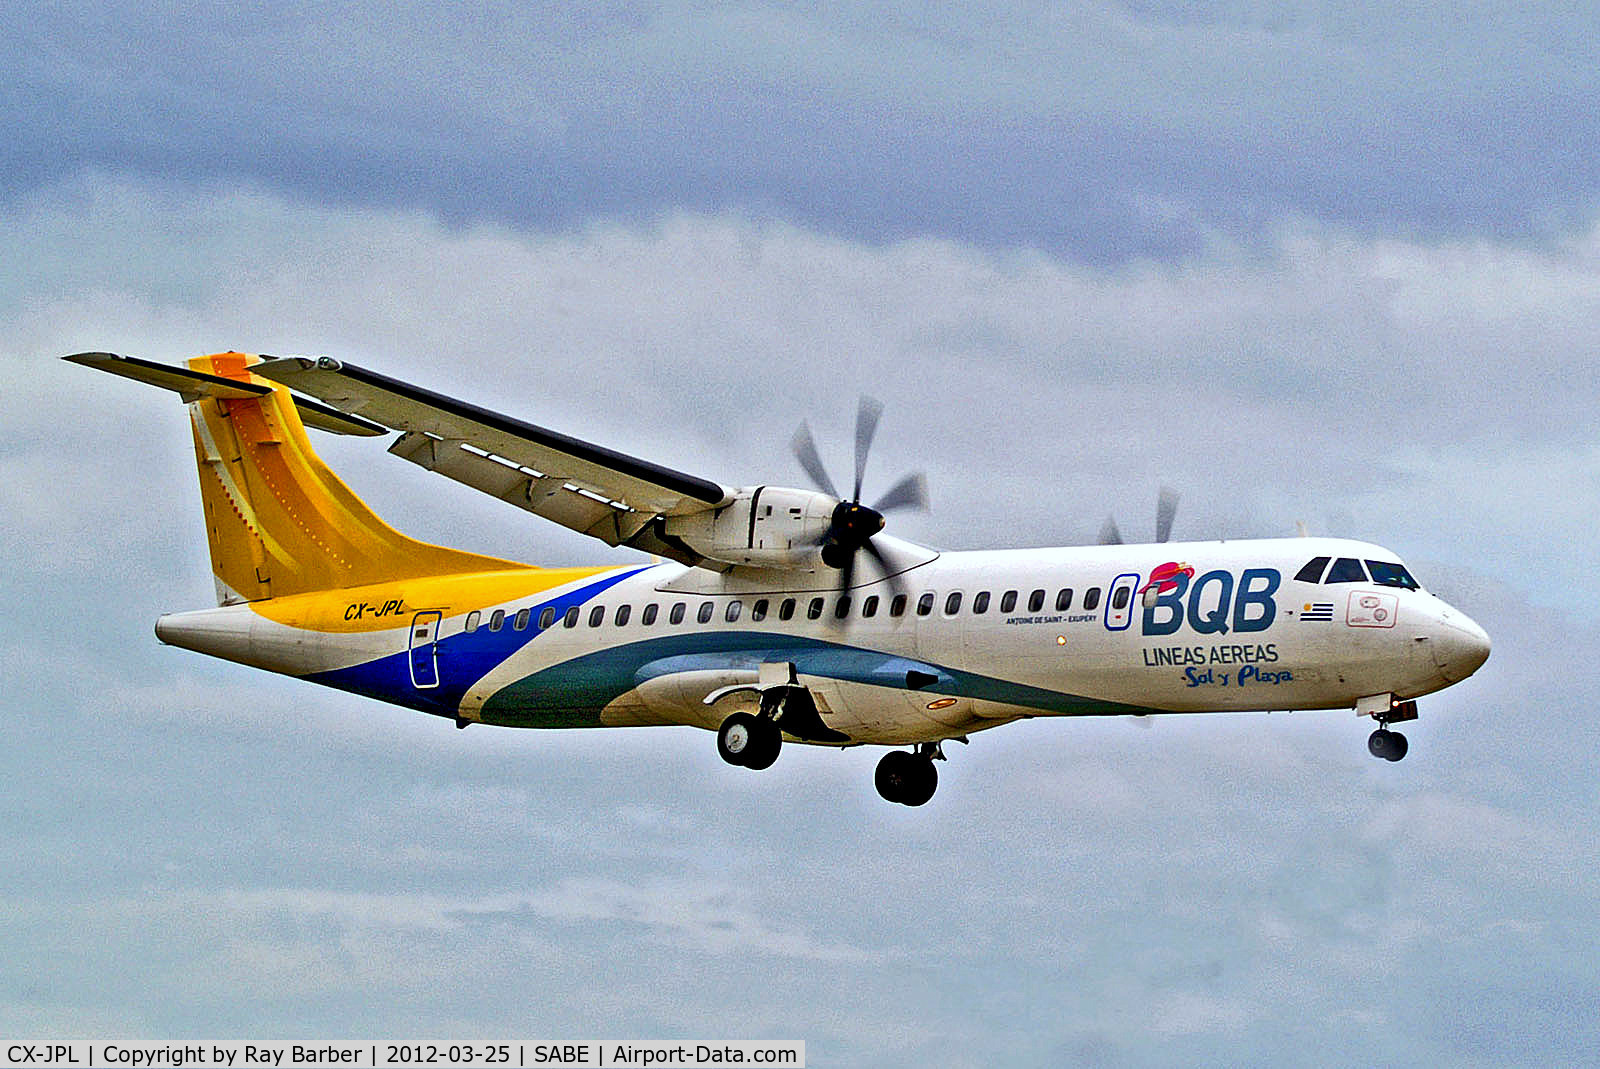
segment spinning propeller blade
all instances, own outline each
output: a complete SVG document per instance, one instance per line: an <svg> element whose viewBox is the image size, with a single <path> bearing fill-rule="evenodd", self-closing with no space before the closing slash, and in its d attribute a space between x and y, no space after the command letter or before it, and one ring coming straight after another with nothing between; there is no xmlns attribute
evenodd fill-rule
<svg viewBox="0 0 1600 1069"><path fill-rule="evenodd" d="M1156 515L1155 541L1160 544L1169 541L1176 513L1179 496L1172 488L1162 486L1159 491ZM1122 545L1124 541L1114 517L1108 516L1099 534L1098 545Z"/></svg>
<svg viewBox="0 0 1600 1069"><path fill-rule="evenodd" d="M1163 543L1169 541L1179 499L1179 495L1169 487L1163 486L1159 492L1157 507L1156 532L1156 542Z"/></svg>
<svg viewBox="0 0 1600 1069"><path fill-rule="evenodd" d="M852 498L842 500L826 470L808 425L802 422L790 445L802 468L819 490L839 500L829 527L819 541L823 563L840 571L838 592L847 592L854 583L857 555L864 550L883 570L893 591L900 592L898 578L890 573L892 564L871 539L885 527L884 513L908 508L927 509L928 501L926 478L920 471L900 478L873 506L862 505L861 498L867 461L884 405L864 395L859 402L855 434L855 476Z"/></svg>

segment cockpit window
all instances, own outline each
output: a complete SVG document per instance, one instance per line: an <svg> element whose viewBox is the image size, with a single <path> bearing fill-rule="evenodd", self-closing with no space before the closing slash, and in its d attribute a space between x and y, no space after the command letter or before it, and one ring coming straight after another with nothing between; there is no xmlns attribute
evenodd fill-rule
<svg viewBox="0 0 1600 1069"><path fill-rule="evenodd" d="M1333 564L1325 580L1326 583L1367 582L1367 576L1360 561L1352 558L1340 558Z"/></svg>
<svg viewBox="0 0 1600 1069"><path fill-rule="evenodd" d="M1295 576L1296 581L1318 584L1331 558L1327 556L1319 556L1308 562Z"/></svg>
<svg viewBox="0 0 1600 1069"><path fill-rule="evenodd" d="M1419 585L1402 564L1368 560L1366 563L1371 573L1372 581L1378 585L1404 588L1410 590L1419 589Z"/></svg>

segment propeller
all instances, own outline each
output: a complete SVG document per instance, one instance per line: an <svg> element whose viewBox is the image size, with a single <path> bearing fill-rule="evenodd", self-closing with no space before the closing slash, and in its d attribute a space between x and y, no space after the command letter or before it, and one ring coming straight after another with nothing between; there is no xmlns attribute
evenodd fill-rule
<svg viewBox="0 0 1600 1069"><path fill-rule="evenodd" d="M857 555L864 550L889 575L891 568L883 553L871 539L885 528L885 513L905 509L926 509L928 505L926 477L919 472L903 476L870 507L861 503L866 463L883 409L880 402L863 395L858 408L855 439L855 478L851 495L847 500L839 494L824 465L808 425L802 422L790 445L802 468L819 490L838 500L828 529L819 540L823 563L840 571L839 592L845 592L852 586ZM900 589L893 575L888 578L893 589Z"/></svg>
<svg viewBox="0 0 1600 1069"><path fill-rule="evenodd" d="M1160 544L1169 541L1180 495L1170 488L1164 486L1159 489L1156 516L1155 541ZM1114 517L1108 517L1100 532L1099 545L1121 545L1124 541Z"/></svg>

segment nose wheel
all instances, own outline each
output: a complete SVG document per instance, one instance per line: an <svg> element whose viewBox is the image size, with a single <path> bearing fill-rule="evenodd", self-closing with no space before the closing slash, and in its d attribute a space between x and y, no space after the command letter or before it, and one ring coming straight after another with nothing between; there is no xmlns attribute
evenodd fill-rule
<svg viewBox="0 0 1600 1069"><path fill-rule="evenodd" d="M1392 762L1397 762L1405 756L1408 750L1407 738L1402 734L1381 726L1369 736L1368 745L1370 753L1374 756Z"/></svg>

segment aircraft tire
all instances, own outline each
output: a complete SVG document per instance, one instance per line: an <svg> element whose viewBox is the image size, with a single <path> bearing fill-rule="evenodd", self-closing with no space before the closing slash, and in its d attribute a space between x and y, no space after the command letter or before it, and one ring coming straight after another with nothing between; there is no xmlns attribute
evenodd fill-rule
<svg viewBox="0 0 1600 1069"><path fill-rule="evenodd" d="M768 769L776 760L782 748L782 731L773 721L764 717L754 717L752 727L752 736L744 756L744 766L754 770Z"/></svg>
<svg viewBox="0 0 1600 1069"><path fill-rule="evenodd" d="M901 803L911 807L921 806L930 800L937 788L938 779L936 767L930 757L914 756L907 768L910 773L910 777L903 790Z"/></svg>
<svg viewBox="0 0 1600 1069"><path fill-rule="evenodd" d="M1374 756L1392 762L1400 761L1408 751L1408 742L1403 734L1380 727L1369 736L1369 752Z"/></svg>
<svg viewBox="0 0 1600 1069"><path fill-rule="evenodd" d="M900 803L906 777L905 763L913 757L904 751L892 750L883 756L876 767L874 781L877 791L884 800L894 803Z"/></svg>
<svg viewBox="0 0 1600 1069"><path fill-rule="evenodd" d="M874 779L877 792L887 801L914 807L925 804L933 795L937 786L937 773L931 759L910 752L896 750L886 753L877 766Z"/></svg>
<svg viewBox="0 0 1600 1069"><path fill-rule="evenodd" d="M1397 762L1404 758L1408 751L1408 742L1406 736L1398 732L1390 731L1389 752L1385 755L1385 759L1392 762Z"/></svg>
<svg viewBox="0 0 1600 1069"><path fill-rule="evenodd" d="M758 746L759 729L756 716L743 712L734 712L723 721L717 733L717 745L719 754L727 763L741 767L748 767L749 758Z"/></svg>

